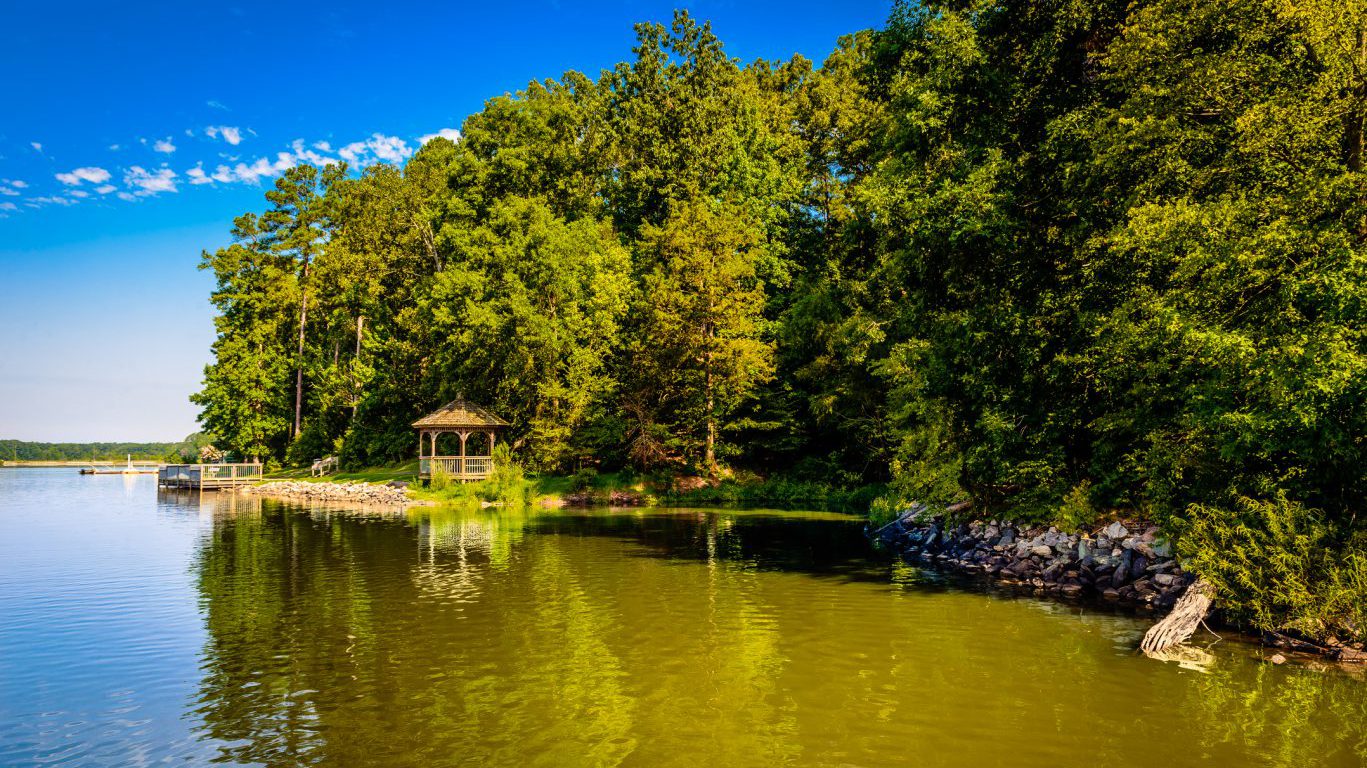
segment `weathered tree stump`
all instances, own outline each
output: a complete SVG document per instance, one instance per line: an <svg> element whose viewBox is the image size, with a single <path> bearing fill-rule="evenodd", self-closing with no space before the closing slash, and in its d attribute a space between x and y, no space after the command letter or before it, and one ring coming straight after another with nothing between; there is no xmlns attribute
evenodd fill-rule
<svg viewBox="0 0 1367 768"><path fill-rule="evenodd" d="M1170 613L1148 630L1141 644L1141 649L1147 653L1156 653L1181 643L1190 638L1210 611L1215 593L1214 587L1203 579L1199 579L1187 588Z"/></svg>

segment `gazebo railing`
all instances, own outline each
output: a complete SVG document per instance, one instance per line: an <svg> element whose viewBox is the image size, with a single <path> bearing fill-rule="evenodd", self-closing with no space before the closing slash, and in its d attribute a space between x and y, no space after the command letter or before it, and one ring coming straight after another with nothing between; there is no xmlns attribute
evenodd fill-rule
<svg viewBox="0 0 1367 768"><path fill-rule="evenodd" d="M420 458L420 476L425 479L430 479L434 468L439 469L450 478L456 480L483 480L491 476L493 469L493 460L491 456L433 456Z"/></svg>

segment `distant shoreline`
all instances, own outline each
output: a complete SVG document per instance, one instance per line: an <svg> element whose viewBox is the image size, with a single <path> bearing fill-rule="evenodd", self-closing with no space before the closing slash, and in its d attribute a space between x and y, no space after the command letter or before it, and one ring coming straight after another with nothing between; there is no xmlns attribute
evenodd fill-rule
<svg viewBox="0 0 1367 768"><path fill-rule="evenodd" d="M85 461L75 460L0 460L0 468L68 467L103 466L123 465L128 462L121 460L115 460L102 459ZM134 466L158 466L165 462L154 459L139 459L131 461Z"/></svg>

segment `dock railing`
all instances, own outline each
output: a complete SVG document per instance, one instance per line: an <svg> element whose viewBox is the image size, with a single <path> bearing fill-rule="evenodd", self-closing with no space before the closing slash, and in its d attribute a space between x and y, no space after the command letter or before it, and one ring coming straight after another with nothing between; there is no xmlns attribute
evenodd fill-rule
<svg viewBox="0 0 1367 768"><path fill-rule="evenodd" d="M215 463L213 464L173 464L160 467L158 471L158 484L167 487L200 488L212 488L231 487L256 482L262 478L263 465L256 463Z"/></svg>

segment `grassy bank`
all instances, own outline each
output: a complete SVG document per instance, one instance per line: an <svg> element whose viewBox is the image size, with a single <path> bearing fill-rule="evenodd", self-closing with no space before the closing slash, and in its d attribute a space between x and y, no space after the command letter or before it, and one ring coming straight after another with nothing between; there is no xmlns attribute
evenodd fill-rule
<svg viewBox="0 0 1367 768"><path fill-rule="evenodd" d="M475 497L492 501L512 493L531 502L560 501L588 504L638 504L767 506L779 508L810 508L865 514L872 503L887 491L880 485L844 488L829 484L783 478L745 478L706 483L702 479L664 474L642 474L629 471L599 472L590 469L571 474L536 474L515 469L508 477L470 484L438 482L424 488L418 484L418 462L414 460L391 465L346 470L314 478L308 468L292 468L267 473L266 480L386 483L392 481L409 482L415 498L444 502Z"/></svg>
<svg viewBox="0 0 1367 768"><path fill-rule="evenodd" d="M416 483L418 478L418 460L413 460L389 465L342 471L314 478L309 467L288 468L270 472L265 475L265 480L277 480L386 483L392 481L403 481Z"/></svg>

